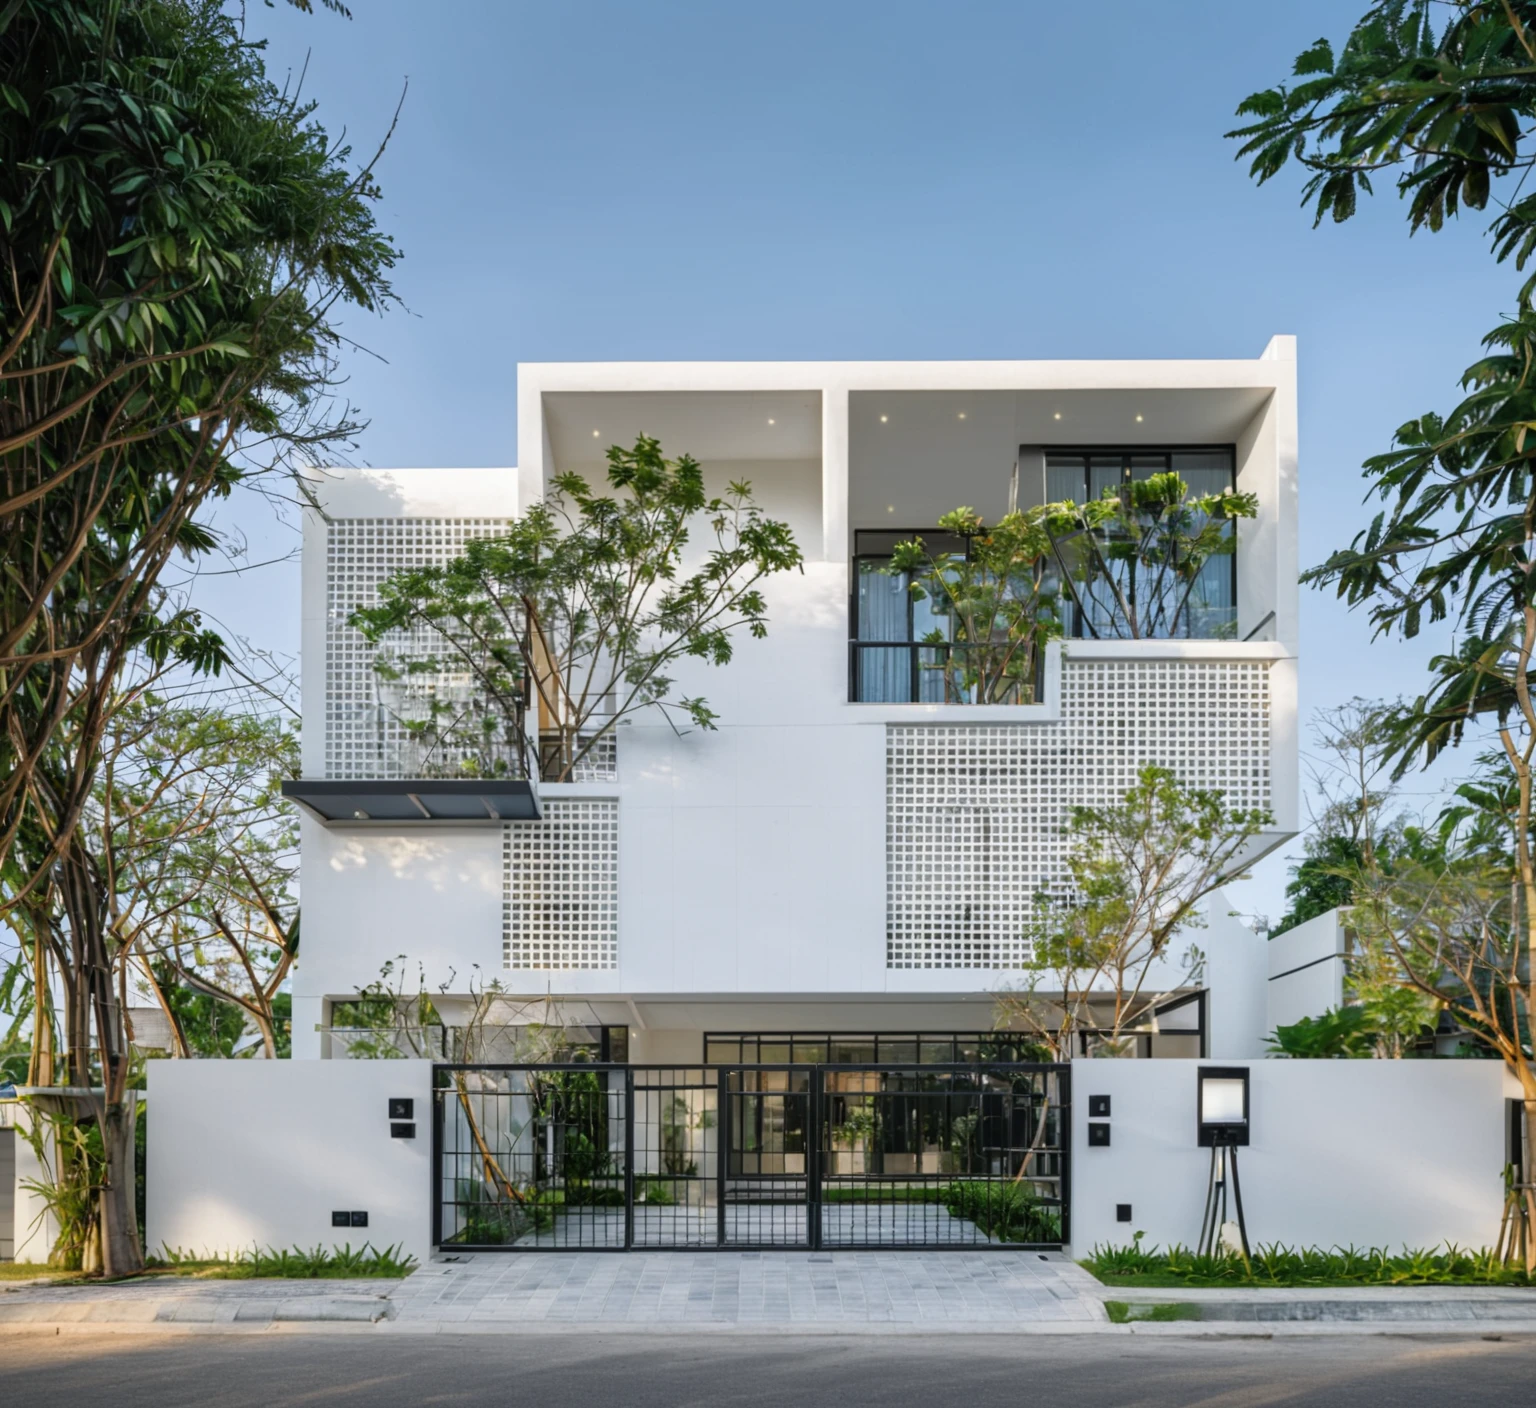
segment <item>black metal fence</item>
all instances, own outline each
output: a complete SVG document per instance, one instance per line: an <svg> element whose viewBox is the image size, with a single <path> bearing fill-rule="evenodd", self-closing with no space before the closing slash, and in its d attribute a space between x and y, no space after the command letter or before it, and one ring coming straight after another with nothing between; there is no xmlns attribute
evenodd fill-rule
<svg viewBox="0 0 1536 1408"><path fill-rule="evenodd" d="M1069 1240L1070 1067L1052 1064L631 1066L586 1063L563 1065L439 1065L434 1074L434 1240L443 1247L527 1249L915 1247L1055 1247Z"/></svg>

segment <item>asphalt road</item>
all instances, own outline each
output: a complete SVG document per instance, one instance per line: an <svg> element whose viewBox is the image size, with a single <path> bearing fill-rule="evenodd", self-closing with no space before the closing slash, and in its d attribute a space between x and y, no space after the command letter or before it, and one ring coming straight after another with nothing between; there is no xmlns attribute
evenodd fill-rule
<svg viewBox="0 0 1536 1408"><path fill-rule="evenodd" d="M1258 1405L1446 1405L1531 1402L1536 1373L1536 1336L1492 1342L1476 1338L1303 1337L1271 1340L1128 1339L1101 1337L818 1338L603 1336L145 1335L58 1335L19 1331L0 1337L0 1403L12 1408L99 1403L118 1408L276 1408L297 1405L414 1408L418 1405L528 1405L532 1408L715 1408L721 1405L828 1405L832 1408L992 1408L1075 1408L1081 1404L1120 1408L1254 1408Z"/></svg>

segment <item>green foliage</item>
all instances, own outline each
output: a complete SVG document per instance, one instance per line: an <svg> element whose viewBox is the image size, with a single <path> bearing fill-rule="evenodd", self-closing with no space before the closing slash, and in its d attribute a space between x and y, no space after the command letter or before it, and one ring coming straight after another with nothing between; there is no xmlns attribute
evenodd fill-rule
<svg viewBox="0 0 1536 1408"><path fill-rule="evenodd" d="M1051 1244L1061 1241L1060 1209L1043 1201L1028 1182L962 1181L950 1184L944 1194L945 1206L952 1216L970 1221L995 1241L1007 1243Z"/></svg>
<svg viewBox="0 0 1536 1408"><path fill-rule="evenodd" d="M962 507L938 519L940 532L965 539L964 552L935 551L920 537L895 545L887 572L910 575L912 597L929 602L930 611L946 623L923 637L933 650L922 653L921 668L942 674L945 701L984 704L1033 704L1044 645L1062 634L1055 583L1048 570L1050 545L1039 513L1010 513L989 530L974 509Z"/></svg>
<svg viewBox="0 0 1536 1408"><path fill-rule="evenodd" d="M1362 861L1360 845L1353 837L1330 834L1308 840L1307 854L1301 862L1291 868L1291 878L1284 889L1289 907L1270 931L1271 938L1334 909L1347 906L1354 900L1352 874Z"/></svg>
<svg viewBox="0 0 1536 1408"><path fill-rule="evenodd" d="M1114 1324L1123 1324L1137 1322L1167 1323L1201 1320L1201 1307L1193 1304L1167 1303L1139 1305L1113 1300L1107 1300L1103 1302L1109 1321Z"/></svg>
<svg viewBox="0 0 1536 1408"><path fill-rule="evenodd" d="M1372 1055L1373 1034L1369 1017L1363 1007L1347 1006L1325 1012L1319 1017L1304 1017L1294 1024L1277 1027L1268 1044L1272 1055L1303 1059L1360 1058Z"/></svg>
<svg viewBox="0 0 1536 1408"><path fill-rule="evenodd" d="M24 1180L20 1185L41 1202L58 1230L48 1256L48 1266L64 1270L97 1270L93 1263L99 1254L99 1215L96 1193L108 1170L100 1128L94 1123L81 1123L62 1113L48 1113L33 1105L33 1119L24 1133L45 1176L36 1180Z"/></svg>
<svg viewBox="0 0 1536 1408"><path fill-rule="evenodd" d="M1395 172L1398 193L1409 202L1410 228L1438 230L1462 208L1484 210L1500 178L1520 174L1532 163L1525 144L1536 105L1536 7L1527 0L1382 0L1370 6L1339 49L1320 38L1294 62L1295 85L1283 83L1247 97L1237 112L1257 120L1229 134L1243 143L1238 156L1251 158L1250 174L1262 185L1295 160L1307 174L1302 203L1313 205L1316 220L1346 221L1358 211L1358 196L1372 194L1372 175ZM1491 227L1494 250L1523 267L1536 243L1536 197L1516 191L1502 203ZM1437 33L1436 15L1446 22Z"/></svg>
<svg viewBox="0 0 1536 1408"><path fill-rule="evenodd" d="M717 666L729 663L739 631L760 639L767 634L767 602L761 584L775 573L801 568L802 556L787 525L765 516L744 481L711 496L697 460L664 458L658 441L641 436L632 448L609 448L606 493L573 472L555 476L550 493L496 537L471 540L454 562L401 573L380 586L380 606L356 611L349 620L379 651L378 668L399 716L421 747L412 765L428 774L528 775L523 746L526 710L537 701L542 773L549 780L565 780L598 740L637 711L652 707L708 730L716 717L701 697L677 697L672 668L689 658ZM406 630L424 630L436 647L420 654L403 646ZM450 670L469 677L469 689L444 691L442 677Z"/></svg>
<svg viewBox="0 0 1536 1408"><path fill-rule="evenodd" d="M260 46L245 39L237 12L214 0L14 0L0 18L0 276L9 295L0 309L0 363L11 391L0 402L0 559L6 562L0 610L0 862L32 817L34 772L56 734L73 727L72 749L87 765L65 773L64 824L52 832L65 845L92 781L96 698L135 650L209 671L223 662L223 642L192 612L167 608L155 582L173 553L197 556L217 541L198 513L247 475L347 440L358 425L325 418L341 340L335 317L346 304L377 311L394 301L387 277L397 251L374 225L375 184L315 122L313 105L298 103L266 80Z"/></svg>
<svg viewBox="0 0 1536 1408"><path fill-rule="evenodd" d="M1258 502L1255 494L1230 491L1192 497L1184 480L1171 470L1133 481L1084 504L1060 502L1035 511L1060 572L1063 592L1079 606L1085 632L1092 637L1144 639L1231 634L1236 622L1206 622L1194 592L1206 562L1235 552L1235 520L1257 516Z"/></svg>
<svg viewBox="0 0 1536 1408"><path fill-rule="evenodd" d="M1117 805L1071 809L1065 858L1068 887L1066 895L1037 897L1034 936L1026 989L1000 999L1007 1025L1022 1025L1051 1047L1056 1060L1072 1058L1077 1032L1091 1032L1099 1055L1121 1055L1135 1026L1144 1020L1164 994L1144 990L1148 973L1179 935L1204 925L1198 906L1205 897L1241 873L1240 859L1250 841L1271 822L1266 812L1229 807L1220 791L1183 788L1168 769L1147 765ZM1193 948L1185 957L1193 979L1201 959ZM1035 995L1041 988L1052 995L1046 1001Z"/></svg>
<svg viewBox="0 0 1536 1408"><path fill-rule="evenodd" d="M1143 1234L1138 1232L1129 1246L1096 1245L1082 1265L1108 1284L1296 1286L1485 1284L1536 1286L1536 1278L1522 1268L1508 1267L1489 1250L1471 1251L1448 1243L1439 1250L1407 1249L1394 1253L1385 1248L1291 1248L1278 1243L1256 1245L1251 1256L1251 1272L1240 1256L1225 1253L1203 1257L1176 1243L1163 1250L1142 1247Z"/></svg>
<svg viewBox="0 0 1536 1408"><path fill-rule="evenodd" d="M296 1247L287 1250L255 1247L230 1257L211 1258L167 1247L148 1262L148 1266L225 1279L283 1278L297 1279L404 1278L418 1266L414 1258L404 1254L399 1243L378 1250L366 1242L355 1251L348 1243L337 1249L320 1245L307 1249Z"/></svg>

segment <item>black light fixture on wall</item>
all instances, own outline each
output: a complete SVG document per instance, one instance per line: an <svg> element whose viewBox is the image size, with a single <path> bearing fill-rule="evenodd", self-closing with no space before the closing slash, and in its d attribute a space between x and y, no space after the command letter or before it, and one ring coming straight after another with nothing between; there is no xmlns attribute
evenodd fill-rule
<svg viewBox="0 0 1536 1408"><path fill-rule="evenodd" d="M1211 1148L1211 1163L1198 1252L1202 1255L1215 1255L1220 1249L1223 1229L1228 1223L1229 1192L1242 1254L1246 1262L1250 1255L1238 1170L1237 1150L1250 1144L1250 1073L1247 1067L1201 1067L1197 1070L1197 1146Z"/></svg>

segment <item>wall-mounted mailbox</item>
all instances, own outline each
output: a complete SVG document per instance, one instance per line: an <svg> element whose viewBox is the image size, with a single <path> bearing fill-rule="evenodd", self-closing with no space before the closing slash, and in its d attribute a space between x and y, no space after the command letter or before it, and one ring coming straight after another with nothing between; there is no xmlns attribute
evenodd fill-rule
<svg viewBox="0 0 1536 1408"><path fill-rule="evenodd" d="M414 1101L410 1098L391 1097L388 1101L388 1116L391 1121L411 1121L414 1117Z"/></svg>
<svg viewBox="0 0 1536 1408"><path fill-rule="evenodd" d="M1249 1070L1244 1067L1199 1067L1197 1083L1197 1143L1199 1147L1247 1147L1250 1141L1250 1113Z"/></svg>
<svg viewBox="0 0 1536 1408"><path fill-rule="evenodd" d="M1132 1205L1128 1203L1116 1204L1116 1221L1122 1223L1130 1223L1132 1220Z"/></svg>
<svg viewBox="0 0 1536 1408"><path fill-rule="evenodd" d="M368 1225L368 1213L365 1211L357 1211L355 1210L350 1213L350 1225L354 1228L366 1228Z"/></svg>
<svg viewBox="0 0 1536 1408"><path fill-rule="evenodd" d="M390 1128L391 1138L400 1139L414 1139L416 1135L416 1125L412 1122L392 1122Z"/></svg>
<svg viewBox="0 0 1536 1408"><path fill-rule="evenodd" d="M334 1210L331 1215L331 1226L336 1227L361 1227L366 1228L368 1224L368 1212L360 1210Z"/></svg>
<svg viewBox="0 0 1536 1408"><path fill-rule="evenodd" d="M1106 1122L1090 1122L1088 1126L1088 1146L1093 1147L1109 1147L1111 1143L1111 1126Z"/></svg>
<svg viewBox="0 0 1536 1408"><path fill-rule="evenodd" d="M1107 1095L1089 1095L1089 1116L1095 1118L1109 1118L1111 1114L1111 1097Z"/></svg>

